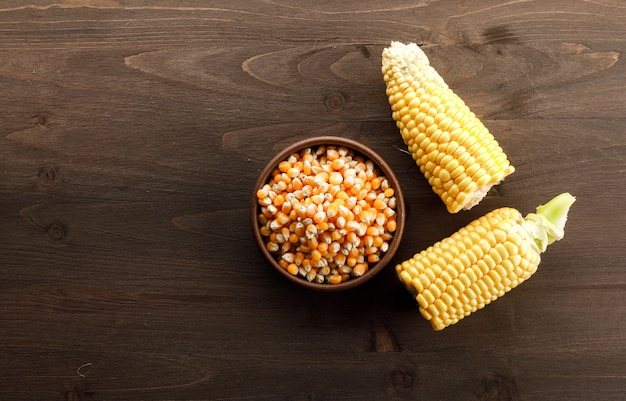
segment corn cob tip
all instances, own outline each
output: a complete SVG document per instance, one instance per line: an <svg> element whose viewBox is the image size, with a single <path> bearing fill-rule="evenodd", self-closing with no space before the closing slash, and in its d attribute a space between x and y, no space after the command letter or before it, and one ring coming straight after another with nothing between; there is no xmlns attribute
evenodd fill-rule
<svg viewBox="0 0 626 401"><path fill-rule="evenodd" d="M538 206L535 213L529 213L525 218L521 225L532 240L531 242L534 246L536 251L540 253L545 251L548 245L560 240L564 237L564 229L567 219L568 213L576 198L569 193L562 193L543 205Z"/></svg>
<svg viewBox="0 0 626 401"><path fill-rule="evenodd" d="M383 67L383 71L387 70L392 64L402 68L404 73L410 72L411 66L419 65L420 67L431 66L428 58L424 51L415 43L407 43L407 44L397 41L391 41L389 46L383 50L383 55L382 59ZM443 84L443 79L440 80Z"/></svg>

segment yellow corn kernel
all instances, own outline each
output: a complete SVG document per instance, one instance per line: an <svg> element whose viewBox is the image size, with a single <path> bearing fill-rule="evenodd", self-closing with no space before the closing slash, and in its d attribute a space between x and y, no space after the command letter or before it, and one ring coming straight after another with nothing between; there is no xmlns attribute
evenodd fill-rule
<svg viewBox="0 0 626 401"><path fill-rule="evenodd" d="M475 220L449 237L438 242L417 254L412 258L397 265L395 269L402 283L415 296L421 313L431 324L435 330L440 330L456 322L488 304L529 278L536 270L540 262L540 254L545 251L548 245L563 238L568 211L575 200L568 192L556 197L546 204L538 207L536 213L531 213L524 217L518 210L506 207L494 210Z"/></svg>
<svg viewBox="0 0 626 401"><path fill-rule="evenodd" d="M430 64L426 54L415 43L407 44L393 42L382 53L382 70L393 118L410 152L434 191L442 200L450 213L467 210L478 204L491 188L513 172L514 168L494 137L457 94L453 92Z"/></svg>

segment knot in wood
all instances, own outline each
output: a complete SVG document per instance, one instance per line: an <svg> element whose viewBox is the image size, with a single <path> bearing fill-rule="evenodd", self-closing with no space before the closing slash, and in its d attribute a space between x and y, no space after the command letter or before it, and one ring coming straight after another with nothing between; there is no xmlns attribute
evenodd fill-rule
<svg viewBox="0 0 626 401"><path fill-rule="evenodd" d="M389 387L393 392L400 393L404 393L410 391L413 387L415 383L415 376L413 370L400 367L394 369L388 373L388 383Z"/></svg>
<svg viewBox="0 0 626 401"><path fill-rule="evenodd" d="M63 225L59 223L52 223L47 229L46 231L50 239L51 240L56 243L60 243L64 241L66 235L65 231L66 231Z"/></svg>
<svg viewBox="0 0 626 401"><path fill-rule="evenodd" d="M327 110L331 112L341 111L344 107L346 101L344 95L338 92L336 92L326 96L324 103Z"/></svg>
<svg viewBox="0 0 626 401"><path fill-rule="evenodd" d="M47 125L50 117L44 114L40 114L36 116L36 120L38 125L43 126Z"/></svg>
<svg viewBox="0 0 626 401"><path fill-rule="evenodd" d="M519 394L515 380L511 376L496 372L491 372L484 375L481 380L477 398L482 401L516 401L520 399Z"/></svg>
<svg viewBox="0 0 626 401"><path fill-rule="evenodd" d="M53 183L56 177L56 172L54 168L50 166L44 166L40 167L37 173L37 177L41 183L45 185L49 185Z"/></svg>

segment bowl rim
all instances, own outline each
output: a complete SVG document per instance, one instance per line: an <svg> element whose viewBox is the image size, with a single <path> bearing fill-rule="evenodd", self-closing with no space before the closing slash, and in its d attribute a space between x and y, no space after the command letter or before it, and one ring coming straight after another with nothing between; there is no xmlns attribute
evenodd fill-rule
<svg viewBox="0 0 626 401"><path fill-rule="evenodd" d="M406 211L404 199L400 183L392 169L384 159L370 147L356 140L344 137L334 136L317 136L298 140L279 151L273 156L261 171L256 181L252 194L250 212L250 219L255 242L267 261L271 264L273 268L290 281L305 287L319 291L334 292L349 289L367 282L384 269L395 255L403 236L406 217ZM379 171L388 179L394 191L396 199L396 214L397 228L389 245L389 249L383 254L381 259L375 264L363 275L338 284L334 284L310 282L302 277L293 275L281 267L276 259L267 249L259 229L258 216L260 206L257 199L256 193L269 179L270 175L281 161L285 160L292 154L306 148L321 146L322 145L341 146L346 147L374 162Z"/></svg>

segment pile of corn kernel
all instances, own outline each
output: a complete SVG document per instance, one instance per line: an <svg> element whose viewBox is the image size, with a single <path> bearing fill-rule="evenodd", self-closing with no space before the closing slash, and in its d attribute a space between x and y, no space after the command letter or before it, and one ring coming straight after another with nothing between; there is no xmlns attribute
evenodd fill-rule
<svg viewBox="0 0 626 401"><path fill-rule="evenodd" d="M322 146L308 148L291 155L274 169L269 180L256 194L261 209L258 217L261 235L265 238L265 245L270 252L275 255L280 265L291 274L312 282L336 284L361 276L377 263L386 251L397 227L395 194L386 177L380 174L374 163L342 146Z"/></svg>

